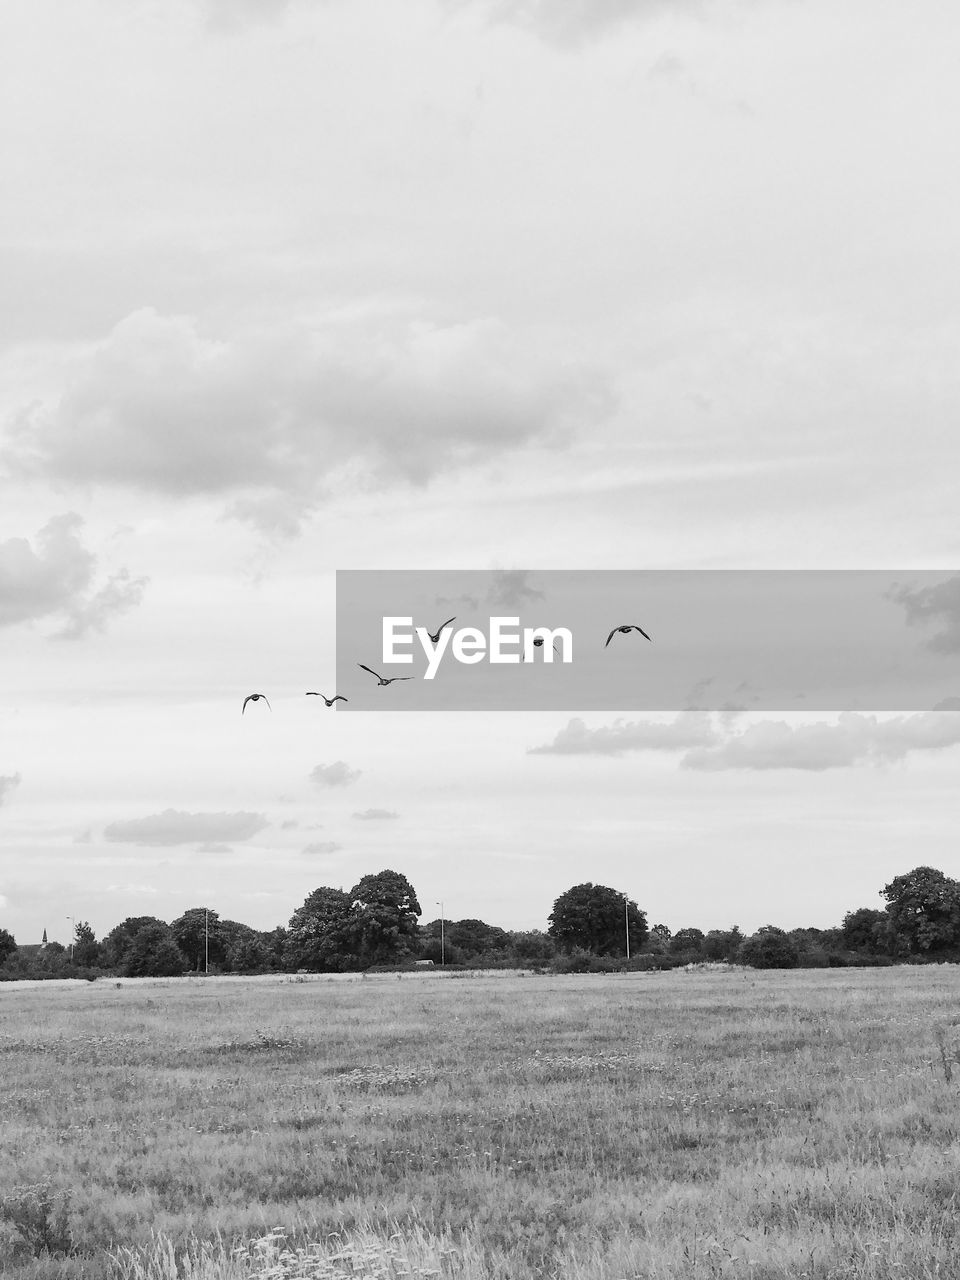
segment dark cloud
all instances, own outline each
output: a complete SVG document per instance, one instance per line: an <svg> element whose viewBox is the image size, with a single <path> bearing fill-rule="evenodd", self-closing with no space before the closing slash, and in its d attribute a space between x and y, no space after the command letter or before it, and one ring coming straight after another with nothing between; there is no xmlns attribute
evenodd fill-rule
<svg viewBox="0 0 960 1280"><path fill-rule="evenodd" d="M110 577L104 586L90 594L96 567L96 557L83 546L78 533L84 522L74 512L51 518L35 537L36 550L26 538L12 538L0 543L0 626L32 621L60 613L67 619L57 637L76 639L91 630L102 631L111 618L139 604L147 579L132 579L125 568Z"/></svg>
<svg viewBox="0 0 960 1280"><path fill-rule="evenodd" d="M941 629L927 641L927 646L931 651L943 654L960 654L960 575L955 575L943 582L928 587L916 588L897 585L887 593L887 598L905 607L908 625L921 626L940 623Z"/></svg>
<svg viewBox="0 0 960 1280"><path fill-rule="evenodd" d="M487 603L490 608L495 609L518 610L525 604L544 599L543 592L531 586L528 581L530 574L527 570L496 570L493 575L494 580L487 594Z"/></svg>
<svg viewBox="0 0 960 1280"><path fill-rule="evenodd" d="M960 711L960 696L949 696L936 704L932 709L935 711Z"/></svg>
<svg viewBox="0 0 960 1280"><path fill-rule="evenodd" d="M191 317L163 316L148 308L128 316L102 341L56 405L22 414L3 458L15 474L42 474L59 481L128 486L170 495L218 495L229 499L231 513L278 532L295 532L299 519L322 498L326 486L345 478L368 485L423 484L438 475L534 442L557 443L571 430L607 415L614 405L610 389L599 374L567 360L549 361L526 349L522 337L494 319L449 323L371 316L224 339L202 335Z"/></svg>
<svg viewBox="0 0 960 1280"><path fill-rule="evenodd" d="M319 764L311 771L310 778L318 787L332 787L349 785L357 780L361 775L362 771L353 769L342 759L329 764Z"/></svg>
<svg viewBox="0 0 960 1280"><path fill-rule="evenodd" d="M571 719L566 727L558 732L553 742L529 749L529 754L581 755L585 754L620 755L631 751L648 750L675 751L715 743L719 739L708 714L697 712L686 712L679 715L671 722L642 721L628 722L618 720L611 725L588 729L583 720L578 718Z"/></svg>
<svg viewBox="0 0 960 1280"><path fill-rule="evenodd" d="M369 808L365 810L353 813L353 818L361 820L391 820L400 817L397 812L388 810L381 808Z"/></svg>
<svg viewBox="0 0 960 1280"><path fill-rule="evenodd" d="M813 771L850 767L860 762L887 763L901 760L912 751L939 750L960 744L960 716L941 711L920 713L883 720L857 713L842 713L835 724L824 722L796 725L781 721L766 720L753 724L716 746L695 748L682 758L680 767L705 771L790 769Z"/></svg>
<svg viewBox="0 0 960 1280"><path fill-rule="evenodd" d="M143 818L116 822L106 827L104 833L106 840L148 846L169 846L200 843L206 845L215 845L248 840L269 825L263 814L245 812L227 813L190 813L169 809Z"/></svg>
<svg viewBox="0 0 960 1280"><path fill-rule="evenodd" d="M7 794L8 794L20 784L21 780L21 775L17 773L10 775L0 775L0 805L2 805Z"/></svg>

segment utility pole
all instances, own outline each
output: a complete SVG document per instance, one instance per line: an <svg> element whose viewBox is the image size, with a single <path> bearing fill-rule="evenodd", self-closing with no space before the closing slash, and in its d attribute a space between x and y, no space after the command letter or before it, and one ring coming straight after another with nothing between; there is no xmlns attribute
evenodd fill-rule
<svg viewBox="0 0 960 1280"><path fill-rule="evenodd" d="M208 974L209 970L209 939L208 916L208 909L205 907L205 974Z"/></svg>
<svg viewBox="0 0 960 1280"><path fill-rule="evenodd" d="M436 900L436 902L441 908L440 922L441 926L441 966L445 966L445 951L444 928L444 908L442 900Z"/></svg>
<svg viewBox="0 0 960 1280"><path fill-rule="evenodd" d="M624 894L625 914L626 957L627 962L630 958L630 944L629 921L628 906L629 902L627 894Z"/></svg>
<svg viewBox="0 0 960 1280"><path fill-rule="evenodd" d="M73 958L76 927L75 918L68 915L64 917L71 921L73 928L73 935L71 936L69 956L72 963Z"/></svg>

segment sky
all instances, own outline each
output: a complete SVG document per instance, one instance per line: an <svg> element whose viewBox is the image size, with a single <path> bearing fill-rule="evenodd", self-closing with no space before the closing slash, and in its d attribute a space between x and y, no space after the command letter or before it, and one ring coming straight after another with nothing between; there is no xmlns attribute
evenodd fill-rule
<svg viewBox="0 0 960 1280"><path fill-rule="evenodd" d="M948 579L936 600L909 586L909 572L959 570L960 293L957 9L945 0L769 0L128 0L10 0L0 20L0 616L0 924L22 942L69 937L73 920L88 920L99 937L128 915L173 918L197 904L263 929L286 923L310 891L392 867L410 878L428 919L478 917L508 929L545 928L554 898L584 880L614 886L668 927L832 926L917 864L960 876L960 596ZM337 570L559 570L884 569L903 575L917 635L938 614L945 709L725 712L436 711L340 714L304 692L336 692Z"/></svg>

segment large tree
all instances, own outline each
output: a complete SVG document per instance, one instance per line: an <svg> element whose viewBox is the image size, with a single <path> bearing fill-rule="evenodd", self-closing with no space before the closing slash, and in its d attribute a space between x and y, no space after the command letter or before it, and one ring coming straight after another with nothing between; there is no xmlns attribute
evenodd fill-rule
<svg viewBox="0 0 960 1280"><path fill-rule="evenodd" d="M6 929L0 928L0 963L17 952L17 944L14 937Z"/></svg>
<svg viewBox="0 0 960 1280"><path fill-rule="evenodd" d="M303 968L321 972L338 972L358 967L352 929L351 896L338 888L320 887L312 892L291 917L284 941L284 964L289 969Z"/></svg>
<svg viewBox="0 0 960 1280"><path fill-rule="evenodd" d="M881 890L888 903L887 910L897 948L902 954L919 955L950 951L960 947L960 884L934 868L922 866L894 879Z"/></svg>
<svg viewBox="0 0 960 1280"><path fill-rule="evenodd" d="M362 965L402 963L418 951L420 942L418 922L421 910L414 888L403 874L387 869L375 874L364 876L351 891L351 914L358 955Z"/></svg>
<svg viewBox="0 0 960 1280"><path fill-rule="evenodd" d="M565 950L581 947L597 954L625 955L628 924L631 953L640 949L647 936L646 916L631 899L625 900L625 895L612 888L587 882L572 887L555 900L548 924L548 931Z"/></svg>

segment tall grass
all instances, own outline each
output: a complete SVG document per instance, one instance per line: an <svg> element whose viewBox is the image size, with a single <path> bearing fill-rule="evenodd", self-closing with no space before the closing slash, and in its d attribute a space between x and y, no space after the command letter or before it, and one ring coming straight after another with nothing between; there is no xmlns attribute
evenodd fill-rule
<svg viewBox="0 0 960 1280"><path fill-rule="evenodd" d="M881 1280L960 1276L960 1081L946 1078L960 988L960 970L933 967L779 973L745 971L449 980L434 974L360 981L186 981L0 990L0 1272L14 1280L87 1280L372 1275L501 1280L553 1275L585 1280L750 1276L756 1279Z"/></svg>

